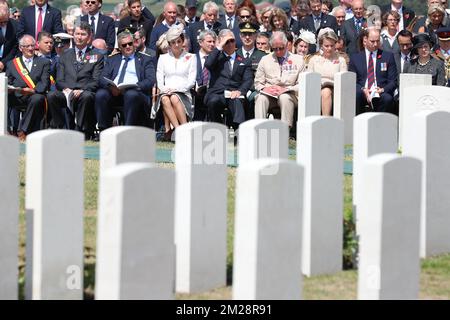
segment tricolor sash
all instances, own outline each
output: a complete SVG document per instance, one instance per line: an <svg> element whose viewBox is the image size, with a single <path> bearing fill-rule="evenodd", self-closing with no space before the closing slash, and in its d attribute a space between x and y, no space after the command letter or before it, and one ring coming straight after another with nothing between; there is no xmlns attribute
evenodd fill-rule
<svg viewBox="0 0 450 320"><path fill-rule="evenodd" d="M22 79L27 85L30 89L34 89L35 87L35 85L29 74L29 73L25 66L23 65L21 60L20 57L18 57L13 60L14 67L15 65L16 70L19 74Z"/></svg>

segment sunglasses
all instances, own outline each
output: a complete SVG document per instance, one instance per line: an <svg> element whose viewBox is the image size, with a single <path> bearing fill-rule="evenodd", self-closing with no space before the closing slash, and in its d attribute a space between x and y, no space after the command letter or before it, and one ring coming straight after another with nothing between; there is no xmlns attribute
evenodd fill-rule
<svg viewBox="0 0 450 320"><path fill-rule="evenodd" d="M96 1L85 1L85 2L87 5L92 4L96 4Z"/></svg>
<svg viewBox="0 0 450 320"><path fill-rule="evenodd" d="M235 39L231 39L227 40L225 44L234 43L235 43Z"/></svg>
<svg viewBox="0 0 450 320"><path fill-rule="evenodd" d="M246 18L246 19L250 18L250 15L242 15L239 17L243 19Z"/></svg>
<svg viewBox="0 0 450 320"><path fill-rule="evenodd" d="M285 50L285 47L275 47L277 48L272 48L272 50L276 52L277 51L281 51Z"/></svg>
<svg viewBox="0 0 450 320"><path fill-rule="evenodd" d="M127 43L121 44L122 49L123 48L126 48L128 46L132 47L133 46L133 42L129 42Z"/></svg>
<svg viewBox="0 0 450 320"><path fill-rule="evenodd" d="M257 45L267 45L267 43L265 42L256 42Z"/></svg>

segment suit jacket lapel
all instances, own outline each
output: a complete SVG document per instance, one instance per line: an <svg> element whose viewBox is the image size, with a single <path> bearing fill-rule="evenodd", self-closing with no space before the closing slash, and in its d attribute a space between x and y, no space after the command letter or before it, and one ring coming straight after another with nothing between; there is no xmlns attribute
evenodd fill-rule
<svg viewBox="0 0 450 320"><path fill-rule="evenodd" d="M45 24L48 24L50 20L49 21L50 13L50 7L47 3L47 9L45 13L43 22L42 26L42 30L46 29L50 29L52 28L47 28L47 25Z"/></svg>
<svg viewBox="0 0 450 320"><path fill-rule="evenodd" d="M97 22L97 26L95 31L95 35L93 36L97 37L100 33L99 31L102 29L103 21L103 15L101 14L99 14L99 17Z"/></svg>
<svg viewBox="0 0 450 320"><path fill-rule="evenodd" d="M137 53L135 53L135 64L136 74L139 82L141 79L140 75L141 63L142 57Z"/></svg>

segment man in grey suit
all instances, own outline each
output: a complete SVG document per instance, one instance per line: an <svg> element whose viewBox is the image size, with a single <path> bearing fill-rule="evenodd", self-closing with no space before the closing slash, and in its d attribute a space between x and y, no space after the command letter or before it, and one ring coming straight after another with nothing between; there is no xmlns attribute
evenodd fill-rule
<svg viewBox="0 0 450 320"><path fill-rule="evenodd" d="M88 23L83 21L75 29L74 35L75 47L64 52L60 58L57 73L56 87L58 91L50 92L48 96L49 107L52 117L51 127L56 128L62 128L64 124L64 115L66 107L71 111L67 113L69 116L69 128L84 132L86 139L90 139L93 135L95 123L95 111L94 107L95 97L95 93L98 87L98 83L103 67L103 55L92 53L92 48L88 47L92 36L92 29ZM76 113L76 125L73 121Z"/></svg>

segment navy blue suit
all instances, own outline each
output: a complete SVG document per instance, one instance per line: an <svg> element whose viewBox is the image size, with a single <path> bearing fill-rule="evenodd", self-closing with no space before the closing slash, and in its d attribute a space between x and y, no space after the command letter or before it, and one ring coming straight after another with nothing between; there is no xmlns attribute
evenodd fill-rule
<svg viewBox="0 0 450 320"><path fill-rule="evenodd" d="M36 24L35 5L24 8L21 15L18 26L17 33L17 38L20 38L23 34L28 34L35 37L36 29ZM42 31L46 31L52 34L60 33L64 31L62 24L61 12L58 8L54 8L47 4L47 11L46 11L42 27Z"/></svg>
<svg viewBox="0 0 450 320"><path fill-rule="evenodd" d="M100 89L97 91L95 99L95 106L98 124L100 130L108 128L112 126L112 120L115 113L113 106L123 106L124 125L146 125L149 118L149 106L151 90L155 82L156 74L153 61L151 57L145 54L139 53L135 53L135 58L129 64L134 61L138 80L138 89L126 89L122 94L116 97L112 95L109 84L104 78L114 80L118 75L123 58L121 54L117 54L107 59L101 76L99 82Z"/></svg>
<svg viewBox="0 0 450 320"><path fill-rule="evenodd" d="M321 19L320 25L318 29L316 30L313 17L312 14L306 16L298 22L298 26L295 27L299 30L304 29L304 30L308 30L316 34L317 37L317 35L319 30L328 27L332 29L333 29L336 34L338 33L338 27L336 18L334 16L321 13L320 19ZM309 48L309 52L307 53L311 54L316 52L316 45L310 45Z"/></svg>
<svg viewBox="0 0 450 320"><path fill-rule="evenodd" d="M205 30L205 26L204 21L201 21L190 24L186 31L190 39L190 44L191 46L190 51L191 53L195 53L199 52L200 48L197 38L200 32L204 30ZM213 26L212 27L212 31L213 31L218 35L219 31L225 28L220 22L215 22Z"/></svg>
<svg viewBox="0 0 450 320"><path fill-rule="evenodd" d="M233 65L233 69L230 75L229 69L226 65L228 60L224 53L216 48L208 55L205 65L210 72L210 79L208 91L203 101L207 107L210 121L221 122L221 114L226 106L229 108L233 116L233 124L238 124L246 120L243 105L241 99L229 99L224 97L224 90L233 91L238 89L244 97L253 85L253 75L250 61L246 61L245 58L237 54Z"/></svg>
<svg viewBox="0 0 450 320"><path fill-rule="evenodd" d="M197 65L197 78L196 76L197 89L194 94L195 99L194 114L194 121L205 121L207 113L207 108L204 103L204 99L207 89L208 83L204 83L203 78L203 70L200 55L199 53L196 53ZM206 72L210 75L210 72L206 68Z"/></svg>
<svg viewBox="0 0 450 320"><path fill-rule="evenodd" d="M100 13L98 19L94 37L92 39L103 39L106 43L109 51L112 51L114 49L115 41L115 22L111 17L104 15ZM89 15L85 15L81 17L81 21L84 21L90 24L90 21L88 21Z"/></svg>
<svg viewBox="0 0 450 320"><path fill-rule="evenodd" d="M161 35L168 31L169 28L164 24L161 23L159 24L153 28L151 33L150 38L149 48L154 50L157 51L156 43Z"/></svg>
<svg viewBox="0 0 450 320"><path fill-rule="evenodd" d="M397 69L395 59L393 54L389 52L378 50L375 69L376 81L377 87L385 89L384 91L380 96L379 100L373 102L374 111L387 112L392 112L392 106L394 93L397 87ZM362 113L367 102L362 88L364 88L367 78L367 71L368 67L365 50L362 51L354 54L350 57L349 70L356 73L356 114Z"/></svg>

